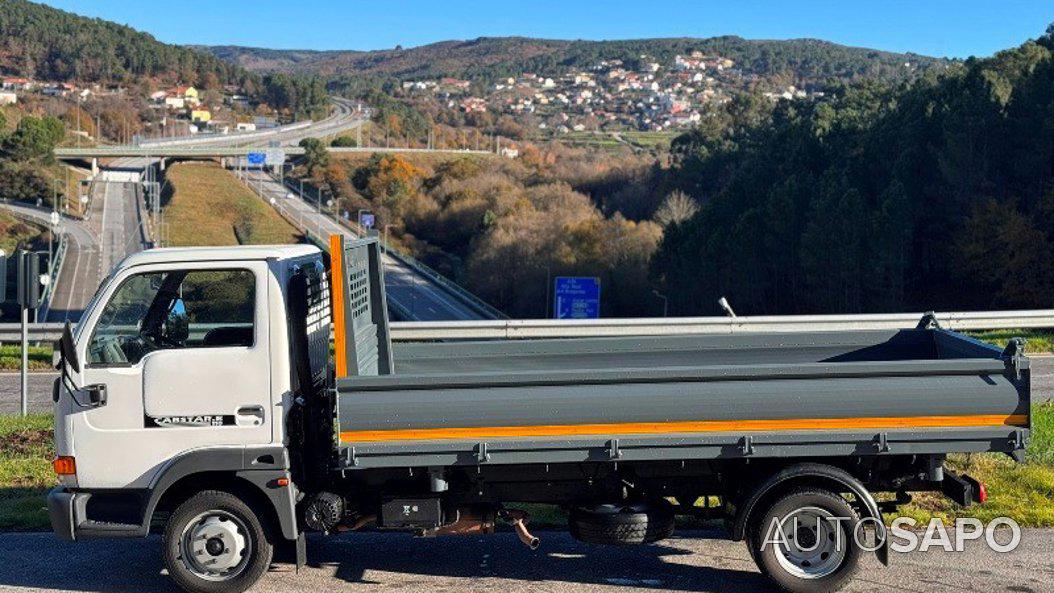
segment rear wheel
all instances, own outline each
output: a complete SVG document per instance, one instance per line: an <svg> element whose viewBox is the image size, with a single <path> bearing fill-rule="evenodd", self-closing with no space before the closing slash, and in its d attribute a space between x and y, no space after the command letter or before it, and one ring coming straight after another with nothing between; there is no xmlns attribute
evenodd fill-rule
<svg viewBox="0 0 1054 593"><path fill-rule="evenodd" d="M179 506L169 518L164 535L164 561L169 574L181 588L192 593L239 593L251 587L269 567L272 558L273 548L256 514L242 500L230 493L218 491L205 491L194 496Z"/></svg>
<svg viewBox="0 0 1054 593"><path fill-rule="evenodd" d="M775 501L755 524L747 543L760 570L784 589L793 593L817 593L838 591L852 576L856 570L862 550L854 539L860 519L854 509L839 494L820 489L804 489L789 493Z"/></svg>
<svg viewBox="0 0 1054 593"><path fill-rule="evenodd" d="M674 516L668 504L639 502L640 503L610 503L576 507L571 510L569 520L571 535L582 542L604 545L634 545L651 543L670 537L674 529Z"/></svg>

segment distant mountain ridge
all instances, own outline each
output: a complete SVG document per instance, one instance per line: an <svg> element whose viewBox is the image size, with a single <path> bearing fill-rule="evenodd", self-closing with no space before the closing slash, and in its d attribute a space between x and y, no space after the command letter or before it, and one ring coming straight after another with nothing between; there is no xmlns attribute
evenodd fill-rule
<svg viewBox="0 0 1054 593"><path fill-rule="evenodd" d="M193 50L183 46L162 43L149 34L102 19L90 18L24 0L0 0L0 73L49 80L91 82L130 82L143 77L154 77L172 82L181 81L197 84L238 84L250 75L243 69L206 53Z"/></svg>
<svg viewBox="0 0 1054 593"><path fill-rule="evenodd" d="M528 72L547 75L559 74L573 68L589 68L598 60L617 59L633 63L652 59L666 63L676 55L687 55L694 51L728 58L745 71L763 78L777 77L788 83L817 82L830 78L844 79L873 78L896 81L910 79L930 69L946 67L952 61L907 53L899 53L846 46L816 39L750 40L733 36L707 38L673 38L606 41L556 40L519 37L483 37L466 41L450 40L412 48L366 51L344 50L281 50L235 46L194 46L226 61L256 72L292 72L316 74L327 77L360 76L406 80L450 76L488 82L497 78Z"/></svg>

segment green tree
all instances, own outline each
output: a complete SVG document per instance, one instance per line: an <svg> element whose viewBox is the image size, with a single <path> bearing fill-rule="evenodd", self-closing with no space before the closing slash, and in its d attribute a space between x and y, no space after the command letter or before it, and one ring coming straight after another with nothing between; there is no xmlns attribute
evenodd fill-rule
<svg viewBox="0 0 1054 593"><path fill-rule="evenodd" d="M22 161L34 159L41 159L50 161L52 157L52 150L63 137L65 132L64 126L60 120L52 116L45 116L41 118L28 116L21 119L15 131L5 138L3 149L5 156L14 160Z"/></svg>
<svg viewBox="0 0 1054 593"><path fill-rule="evenodd" d="M729 102L694 130L672 141L672 165L657 186L708 196L698 215L667 229L651 265L651 277L671 294L671 309L681 313L716 313L712 300L725 295L749 313L866 312L986 307L1052 307L1054 299L1054 141L1054 27L1043 38L985 59L971 59L897 88L871 81L827 86L823 99L780 101L770 108L747 99Z"/></svg>
<svg viewBox="0 0 1054 593"><path fill-rule="evenodd" d="M327 166L330 161L330 156L324 144L318 138L304 138L298 144L305 149L305 161L310 175L314 176L315 172Z"/></svg>
<svg viewBox="0 0 1054 593"><path fill-rule="evenodd" d="M356 147L358 146L357 142L355 138L350 136L340 136L332 140L330 145L334 147Z"/></svg>

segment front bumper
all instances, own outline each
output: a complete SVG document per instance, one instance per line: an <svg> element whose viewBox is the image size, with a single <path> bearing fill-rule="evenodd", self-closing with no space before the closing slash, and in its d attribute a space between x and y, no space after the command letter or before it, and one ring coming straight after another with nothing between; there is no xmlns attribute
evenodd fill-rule
<svg viewBox="0 0 1054 593"><path fill-rule="evenodd" d="M116 538L139 537L146 536L149 530L149 525L130 524L94 521L88 519L87 505L94 493L82 491L78 492L59 486L51 490L47 496L48 512L53 531L61 540L74 541L91 538Z"/></svg>
<svg viewBox="0 0 1054 593"><path fill-rule="evenodd" d="M63 487L55 487L47 494L47 501L49 516L53 531L61 539L74 542L76 538L75 529L76 523L74 512L76 493L71 492Z"/></svg>

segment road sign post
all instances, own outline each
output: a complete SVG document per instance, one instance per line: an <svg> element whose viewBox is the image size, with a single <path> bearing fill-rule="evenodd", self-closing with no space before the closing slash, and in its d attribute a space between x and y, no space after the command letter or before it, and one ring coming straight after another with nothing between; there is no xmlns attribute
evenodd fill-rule
<svg viewBox="0 0 1054 593"><path fill-rule="evenodd" d="M554 313L556 319L594 319L599 318L600 302L600 279L595 277L556 277L554 291Z"/></svg>
<svg viewBox="0 0 1054 593"><path fill-rule="evenodd" d="M38 308L40 303L40 265L38 253L20 250L17 254L18 264L17 274L18 278L17 287L17 296L21 312L21 366L20 375L21 415L25 417L28 413L28 334L29 310Z"/></svg>

